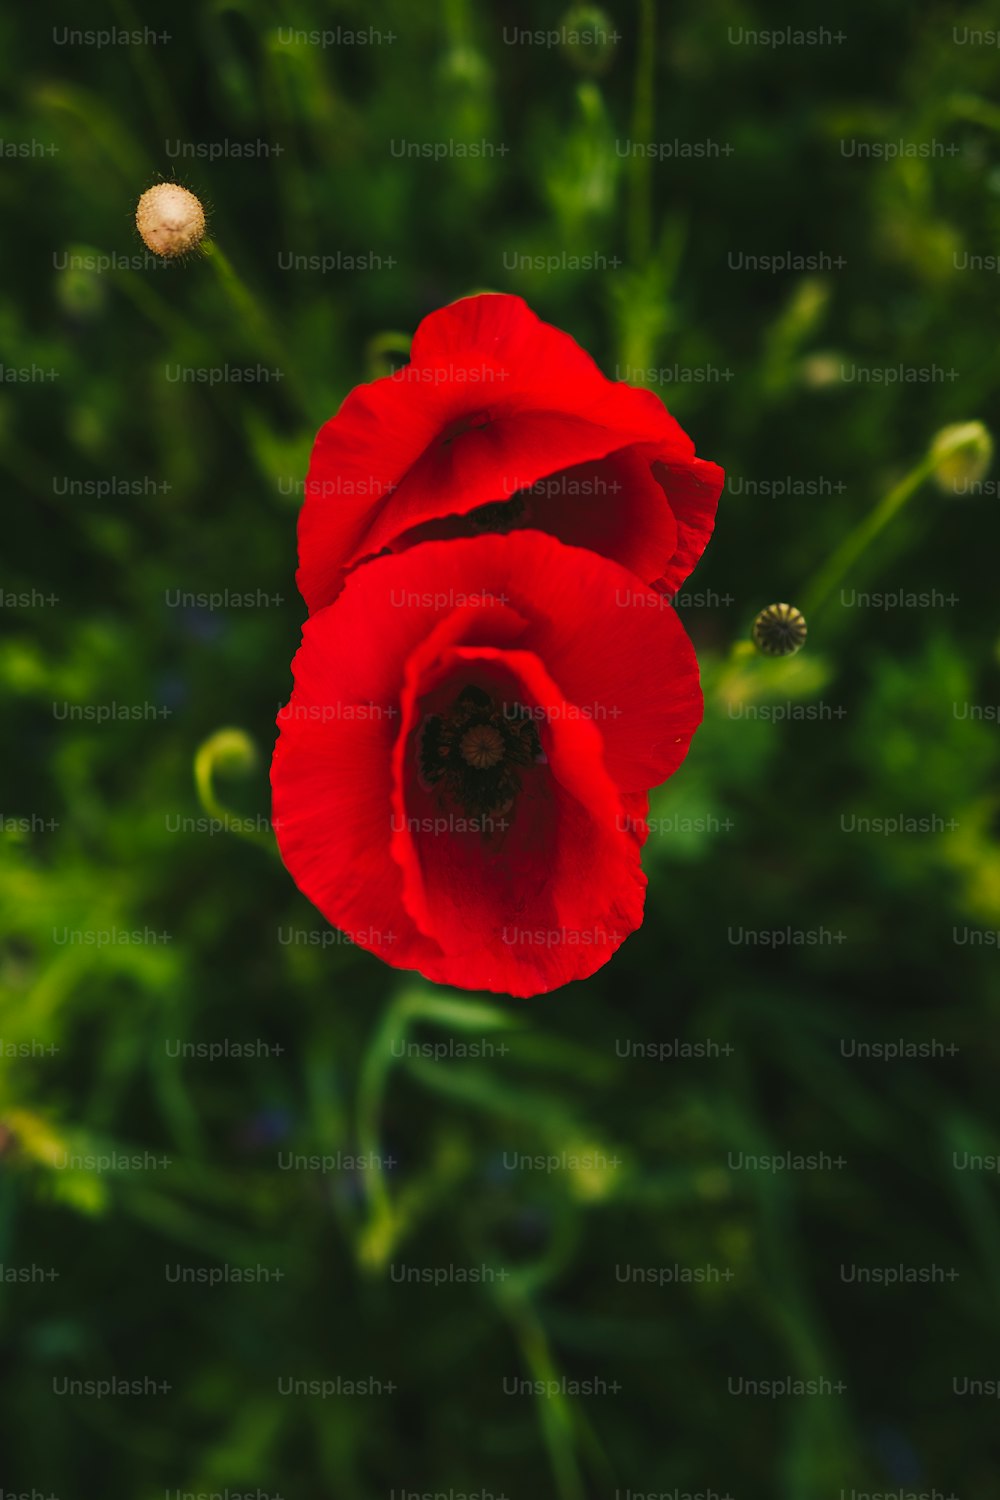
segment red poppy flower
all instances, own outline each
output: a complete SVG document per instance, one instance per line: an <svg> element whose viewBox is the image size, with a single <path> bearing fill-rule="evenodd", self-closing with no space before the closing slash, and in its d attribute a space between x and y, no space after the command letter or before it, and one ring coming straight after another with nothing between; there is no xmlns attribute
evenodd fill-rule
<svg viewBox="0 0 1000 1500"><path fill-rule="evenodd" d="M337 603L307 620L272 765L274 821L282 856L298 886L333 924L389 962L439 982L524 996L594 973L641 922L645 884L640 864L649 789L677 770L701 717L702 701L694 650L669 603L615 563L532 530L420 545L352 572Z"/></svg>
<svg viewBox="0 0 1000 1500"><path fill-rule="evenodd" d="M397 552L418 541L530 526L610 557L665 593L673 593L691 572L710 538L724 475L718 465L696 458L693 442L652 392L609 380L569 335L541 321L518 296L486 294L460 300L424 318L413 339L410 364L392 375L355 389L316 436L299 524L299 587L311 612L332 602L352 567L387 550Z"/></svg>

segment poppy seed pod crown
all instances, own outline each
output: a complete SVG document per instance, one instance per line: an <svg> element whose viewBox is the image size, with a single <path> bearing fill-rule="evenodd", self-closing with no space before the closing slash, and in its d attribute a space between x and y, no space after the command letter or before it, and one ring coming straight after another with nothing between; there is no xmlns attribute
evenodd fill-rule
<svg viewBox="0 0 1000 1500"><path fill-rule="evenodd" d="M760 652L767 656L786 656L794 654L804 645L807 634L806 620L800 610L788 603L777 603L768 606L757 615L753 625L752 634L754 642Z"/></svg>

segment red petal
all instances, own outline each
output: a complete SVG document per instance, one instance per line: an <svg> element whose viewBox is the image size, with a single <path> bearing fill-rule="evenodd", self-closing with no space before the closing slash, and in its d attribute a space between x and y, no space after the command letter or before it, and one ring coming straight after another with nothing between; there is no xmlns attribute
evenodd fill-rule
<svg viewBox="0 0 1000 1500"><path fill-rule="evenodd" d="M694 652L670 605L617 564L536 531L424 544L351 573L338 603L308 620L294 665L295 689L281 724L272 773L276 833L283 856L299 886L332 922L389 961L446 982L527 994L594 971L640 919L642 878L637 866L647 790L679 765L702 712ZM427 805L431 795L406 775L406 753L420 695L470 653L479 670L515 675L528 701L542 707L549 766L527 768L502 872L478 834L454 846L409 839L392 827L393 812ZM503 943L503 924L548 937ZM589 941L551 935L574 925Z"/></svg>
<svg viewBox="0 0 1000 1500"><path fill-rule="evenodd" d="M637 443L650 445L656 458L678 467L694 460L693 443L653 393L608 380L572 338L538 319L520 298L491 293L458 301L424 319L414 338L409 367L351 393L336 416L320 430L313 450L299 530L299 586L311 611L333 601L346 570L397 542L404 532L449 515L462 515L568 467L593 461ZM654 577L666 560L657 560Z"/></svg>
<svg viewBox="0 0 1000 1500"><path fill-rule="evenodd" d="M674 594L691 573L702 555L713 532L717 507L724 481L724 472L717 464L694 458L683 465L653 464L653 474L663 488L678 524L678 539L676 551L655 586L668 595Z"/></svg>
<svg viewBox="0 0 1000 1500"><path fill-rule="evenodd" d="M405 904L419 927L435 939L442 954L422 965L425 975L440 982L524 996L543 992L594 973L641 923L645 884L639 861L640 838L604 765L601 735L590 720L575 717L534 653L469 647L448 649L430 668L425 656L413 661L404 693L403 729L395 751L393 854L403 873ZM415 737L419 734L424 696L444 681L463 682L470 676L500 697L531 709L547 760L522 772L522 788L509 814L470 820L417 780Z"/></svg>
<svg viewBox="0 0 1000 1500"><path fill-rule="evenodd" d="M352 941L400 967L418 967L434 958L437 946L417 929L403 906L401 874L389 854L390 762L394 732L385 727L392 719L349 720L345 711L364 707L341 698L336 670L327 676L320 651L306 641L295 659L296 687L291 703L278 719L282 731L272 761L273 822L281 854L301 891ZM306 718L311 709L339 713L337 719ZM309 691L323 683L321 700ZM372 710L390 705L367 705ZM329 624L317 615L315 623Z"/></svg>

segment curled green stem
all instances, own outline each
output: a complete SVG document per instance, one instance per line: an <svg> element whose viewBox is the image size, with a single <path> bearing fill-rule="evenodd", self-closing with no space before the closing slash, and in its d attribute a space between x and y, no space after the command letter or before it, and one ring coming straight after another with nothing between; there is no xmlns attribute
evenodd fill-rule
<svg viewBox="0 0 1000 1500"><path fill-rule="evenodd" d="M258 765L257 749L248 735L240 729L227 728L218 731L203 742L196 753L194 763L194 781L200 805L208 817L218 822L223 830L231 832L251 843L274 853L276 848L273 832L256 826L253 820L233 812L221 802L215 790L214 779L218 771L246 774Z"/></svg>

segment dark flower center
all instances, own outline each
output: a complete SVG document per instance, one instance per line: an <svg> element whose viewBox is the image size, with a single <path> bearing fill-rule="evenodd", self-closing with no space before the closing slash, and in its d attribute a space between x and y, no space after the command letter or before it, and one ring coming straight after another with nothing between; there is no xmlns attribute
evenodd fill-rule
<svg viewBox="0 0 1000 1500"><path fill-rule="evenodd" d="M529 767L542 756L538 731L528 709L519 704L501 704L480 687L471 684L463 689L446 712L427 716L419 740L418 756L421 775L428 787L439 787L470 816L504 815L511 808L522 783L518 769Z"/></svg>

